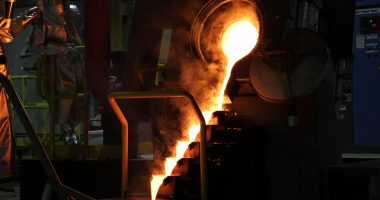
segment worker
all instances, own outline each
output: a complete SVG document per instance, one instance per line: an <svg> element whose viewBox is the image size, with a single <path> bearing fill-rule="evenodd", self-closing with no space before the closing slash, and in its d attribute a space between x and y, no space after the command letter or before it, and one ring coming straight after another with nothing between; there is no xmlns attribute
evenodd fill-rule
<svg viewBox="0 0 380 200"><path fill-rule="evenodd" d="M0 178L7 178L12 176L12 136L13 136L10 119L10 108L7 94L4 88L0 85ZM6 59L4 50L3 46L4 44L12 42L14 38L11 29L12 15L11 17L13 6L16 0L5 0L3 3L4 6L3 11L3 16L0 16L0 73L9 78L9 72L8 68L6 64Z"/></svg>
<svg viewBox="0 0 380 200"><path fill-rule="evenodd" d="M15 26L20 27L24 27L29 24L32 25L32 31L26 49L22 52L24 56L29 52L37 57L48 56L47 62L51 61L56 64L57 77L56 88L58 95L73 95L83 90L84 82L84 65L82 52L74 47L82 45L81 28L81 16L77 6L64 0L37 0L37 6L29 9L19 15L15 21ZM57 120L60 127L62 137L65 143L71 145L79 144L75 131L75 127L79 124L81 114L83 110L81 103L79 103L77 98L72 98L58 98L58 113ZM38 16L31 20L25 23L25 19L31 16ZM21 22L21 26L17 23Z"/></svg>

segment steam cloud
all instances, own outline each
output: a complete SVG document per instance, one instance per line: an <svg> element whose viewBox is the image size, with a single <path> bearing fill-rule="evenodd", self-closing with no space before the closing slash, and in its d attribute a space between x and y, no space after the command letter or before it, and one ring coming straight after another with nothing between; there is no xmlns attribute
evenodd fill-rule
<svg viewBox="0 0 380 200"><path fill-rule="evenodd" d="M175 35L172 41L170 52L170 61L172 66L178 68L177 79L178 85L166 89L175 90L185 90L189 92L193 95L202 111L208 111L212 108L216 107L218 94L225 75L225 71L227 60L221 50L221 40L223 32L228 25L240 19L247 18L255 24L259 31L259 19L256 13L252 11L252 7L248 7L242 4L231 4L228 12L223 12L210 18L213 22L206 21L204 29L207 33L201 43L206 58L206 62L196 58L191 52L189 48L189 37L192 26L180 26L174 30ZM197 119L188 101L176 100L164 100L161 105L156 106L154 109L158 118L156 122L157 128L161 131L160 136L164 147L168 146L168 149L164 148L160 148L162 154L169 156L175 153L170 151L173 149L177 141L182 139L187 140L188 133L187 132L191 125L197 124ZM183 8L182 24L192 24L195 16L201 5L195 4L190 7ZM158 173L162 173L163 166L161 162L157 167ZM207 45L204 41L208 41Z"/></svg>

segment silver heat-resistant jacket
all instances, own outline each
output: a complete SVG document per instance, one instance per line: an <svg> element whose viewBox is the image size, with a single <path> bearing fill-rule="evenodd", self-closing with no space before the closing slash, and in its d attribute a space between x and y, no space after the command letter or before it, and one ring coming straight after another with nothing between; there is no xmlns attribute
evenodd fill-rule
<svg viewBox="0 0 380 200"><path fill-rule="evenodd" d="M12 176L12 131L10 119L10 108L7 94L4 89L0 83L0 179ZM14 0L9 0L4 3L3 16L0 16L0 56L5 57L5 53L3 48L3 44L13 42L13 36L11 30L11 22L10 13L12 13ZM0 73L9 78L9 71L5 62L0 63L0 64ZM9 14L9 16L6 15ZM4 61L4 59L1 60Z"/></svg>
<svg viewBox="0 0 380 200"><path fill-rule="evenodd" d="M33 26L29 41L29 51L35 55L56 55L57 69L57 90L59 94L73 94L83 89L82 86L84 71L83 73L84 66L82 54L75 46L79 46L82 45L81 33L82 28L81 17L78 7L72 4L68 4L58 5L46 0L42 1L37 1L37 12L40 12L40 17L32 22Z"/></svg>

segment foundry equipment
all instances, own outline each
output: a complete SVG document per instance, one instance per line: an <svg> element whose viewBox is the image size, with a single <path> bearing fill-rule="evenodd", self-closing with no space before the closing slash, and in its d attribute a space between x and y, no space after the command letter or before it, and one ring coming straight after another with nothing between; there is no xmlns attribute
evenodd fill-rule
<svg viewBox="0 0 380 200"><path fill-rule="evenodd" d="M282 1L270 0L183 0L140 0L135 2L135 7L128 49L127 67L119 74L117 84L121 84L129 91L149 90L144 92L131 92L109 93L109 100L123 126L123 152L120 197L133 198L135 185L142 185L143 198L163 199L270 199L269 189L269 177L261 151L263 141L255 138L266 133L265 127L278 124L270 122L262 123L257 115L275 116L279 118L297 117L297 104L314 90L323 79L329 66L330 56L328 46L321 36L324 30L324 21L320 14L324 4L317 0L286 0ZM180 122L168 122L176 125L175 131L168 131L171 137L178 136L180 151L173 151L153 160L164 161L171 164L167 173L164 169L153 169L145 173L152 175L151 180L156 180L155 189L130 172L128 161L132 160L128 151L128 138L137 137L137 124L141 114L147 112L156 118L161 117L161 111L174 106L176 110L170 114L184 120ZM112 86L102 83L107 75L99 72L107 72L104 62L90 60L90 56L106 54L104 48L89 48L88 64L92 67L89 71L90 77L98 77L90 82L99 88L92 88L97 95L105 92ZM117 105L114 99L143 98L160 98L185 97L191 100L191 106L175 104L165 101L161 108L153 107L151 102L140 106L126 104ZM262 113L255 113L253 107L259 107L268 103L285 109L287 114L279 116L263 107ZM243 45L230 49L228 38L226 33L231 33L232 37ZM53 170L42 150L38 149L47 171ZM88 197L67 188L63 191L79 199ZM259 105L252 105L250 101L241 101L242 97L250 99L260 97ZM249 33L247 37L233 34L236 28L244 27L241 33ZM195 120L187 118L192 108L196 111ZM297 120L292 118L285 126L297 126ZM99 41L98 46L107 46L105 41ZM243 53L233 56L238 51L244 49ZM158 124L155 128L160 129L163 124ZM123 111L129 115L124 119ZM177 90L189 92L172 92ZM162 143L154 145L166 145Z"/></svg>
<svg viewBox="0 0 380 200"><path fill-rule="evenodd" d="M132 78L130 73L124 74L125 80L136 80L146 88L157 88L163 90L170 90L180 88L187 90L193 95L205 117L207 125L207 140L208 198L213 199L225 197L235 198L238 193L243 197L269 198L265 190L253 189L241 183L249 181L258 186L257 179L266 182L268 179L248 169L256 167L251 163L244 163L244 160L254 160L251 137L259 130L265 132L239 117L239 112L247 109L246 105L237 102L238 97L249 95L258 96L273 104L289 106L289 126L297 126L296 119L290 119L297 115L297 103L312 92L324 78L330 63L330 54L327 43L322 39L324 28L324 19L319 15L324 6L318 1L259 1L251 0L197 1L174 1L156 2L147 0L136 2L129 49L133 49L128 56L128 66L134 69L136 78ZM199 142L199 138L190 142L183 153L184 158L165 158L167 164L173 159L175 164L170 164L174 169L161 175L153 176L153 180L159 177L162 182L157 191L157 198L182 199L204 199L199 184ZM225 69L229 65L226 52L223 48L223 34L228 31L228 27L241 20L248 20L257 30L257 42L247 54L237 60ZM210 109L213 104L212 97L213 91L222 92L218 97L222 103ZM230 69L225 88L220 84ZM243 165L247 173L235 174ZM151 37L145 37L141 32L150 32ZM225 96L231 100L230 106L226 105ZM130 131L134 132L134 127L130 125ZM133 81L125 84L136 85ZM184 143L180 140L177 145Z"/></svg>
<svg viewBox="0 0 380 200"><path fill-rule="evenodd" d="M354 24L353 41L353 53L355 57L353 61L352 70L352 83L350 73L348 73L348 76L342 77L344 94L350 102L352 94L353 114L354 145L358 147L378 147L380 144L380 135L379 137L380 128L378 125L378 118L372 114L380 112L380 107L378 103L380 99L380 95L376 90L376 85L378 85L380 80L378 51L379 39L379 25L380 11L377 2L371 1L357 1ZM351 83L352 84L352 93L351 91Z"/></svg>

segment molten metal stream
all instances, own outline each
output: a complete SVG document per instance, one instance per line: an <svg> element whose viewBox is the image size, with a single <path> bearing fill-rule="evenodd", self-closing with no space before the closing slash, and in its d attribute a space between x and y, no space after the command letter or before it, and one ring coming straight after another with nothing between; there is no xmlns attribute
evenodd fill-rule
<svg viewBox="0 0 380 200"><path fill-rule="evenodd" d="M222 110L223 101L226 87L231 74L232 69L235 63L250 53L256 45L259 35L257 30L255 26L248 20L241 20L231 24L226 30L223 35L222 40L222 49L225 55L228 59L228 63L225 71L225 75L220 87L218 96L214 97L217 101L217 105L210 105L209 109L202 113L207 123L211 118L213 112L218 110ZM165 161L165 175L153 175L151 183L151 196L152 200L155 200L159 188L162 183L164 178L171 175L172 171L176 164L179 159L182 158L184 153L191 142L195 141L195 139L200 129L200 125L195 124L190 127L188 141L181 141L177 143L176 150L176 157L167 158Z"/></svg>

